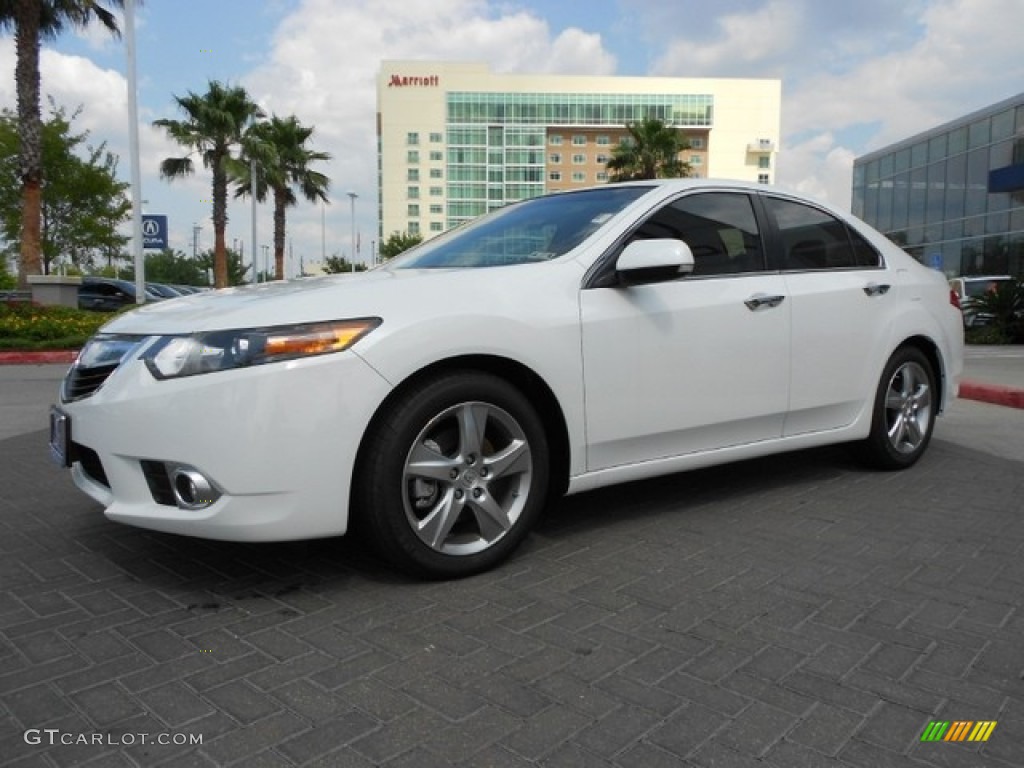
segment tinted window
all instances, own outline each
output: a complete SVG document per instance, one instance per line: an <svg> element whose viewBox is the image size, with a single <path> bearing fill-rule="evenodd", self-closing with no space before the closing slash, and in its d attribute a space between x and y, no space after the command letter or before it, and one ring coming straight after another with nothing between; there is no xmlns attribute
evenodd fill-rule
<svg viewBox="0 0 1024 768"><path fill-rule="evenodd" d="M695 264L694 275L732 274L762 270L764 266L763 252L755 215L749 197L739 193L710 192L688 195L670 203L644 222L636 232L634 238L671 238L685 241L693 253Z"/></svg>
<svg viewBox="0 0 1024 768"><path fill-rule="evenodd" d="M766 197L765 201L769 214L774 218L780 237L782 249L782 270L795 270L843 269L878 266L880 262L878 254L872 246L838 219L818 209L788 200Z"/></svg>

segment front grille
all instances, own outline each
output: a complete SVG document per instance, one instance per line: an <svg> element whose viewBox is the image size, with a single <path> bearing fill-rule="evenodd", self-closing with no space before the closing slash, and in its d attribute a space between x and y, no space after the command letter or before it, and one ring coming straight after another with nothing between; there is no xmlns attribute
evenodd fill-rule
<svg viewBox="0 0 1024 768"><path fill-rule="evenodd" d="M71 401L86 397L94 393L118 367L119 362L87 368L76 365L70 369L64 381L63 398L65 402Z"/></svg>
<svg viewBox="0 0 1024 768"><path fill-rule="evenodd" d="M151 493L156 503L169 506L177 506L171 482L166 466L163 462L150 460L141 460L140 464Z"/></svg>
<svg viewBox="0 0 1024 768"><path fill-rule="evenodd" d="M79 462L84 473L95 482L109 489L109 482L105 473L103 466L97 453L89 448L77 443L73 443L72 449L74 458Z"/></svg>

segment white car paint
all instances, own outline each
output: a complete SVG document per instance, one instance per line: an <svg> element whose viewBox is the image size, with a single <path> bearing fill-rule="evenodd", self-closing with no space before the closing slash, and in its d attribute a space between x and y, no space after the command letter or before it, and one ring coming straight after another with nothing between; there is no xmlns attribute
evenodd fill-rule
<svg viewBox="0 0 1024 768"><path fill-rule="evenodd" d="M813 203L857 229L883 254L884 266L875 269L802 273L771 271L716 277L688 277L633 286L585 287L595 265L644 216L675 197L717 189L753 195L777 193L766 187L725 182L644 182L647 193L607 219L584 243L549 261L483 268L411 269L389 264L367 273L201 293L144 307L113 319L102 331L145 339L92 395L62 403L74 441L95 452L107 476L103 485L78 462L71 468L76 485L104 506L109 519L166 532L239 541L304 539L342 534L349 528L349 502L357 451L373 418L402 383L452 359L510 361L543 382L554 398L562 422L545 425L564 432L566 477L554 481L572 493L617 482L797 448L865 438L879 377L891 352L911 336L926 339L941 362L941 402L954 398L963 358L960 314L949 304L946 280L849 216L819 203ZM140 357L163 335L376 316L383 321L346 351L168 380L156 380ZM202 470L222 493L216 503L196 511L156 502L140 468L141 460L182 463ZM758 296L784 297L779 305L753 312L743 302ZM876 282L891 286L884 295L868 297L863 288Z"/></svg>

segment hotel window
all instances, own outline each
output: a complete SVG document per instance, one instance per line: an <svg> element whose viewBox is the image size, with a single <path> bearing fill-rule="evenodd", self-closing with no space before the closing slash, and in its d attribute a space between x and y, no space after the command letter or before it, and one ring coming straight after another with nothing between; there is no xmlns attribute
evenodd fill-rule
<svg viewBox="0 0 1024 768"><path fill-rule="evenodd" d="M582 164L586 164L587 158L585 154L574 154L572 157L572 163L577 165Z"/></svg>
<svg viewBox="0 0 1024 768"><path fill-rule="evenodd" d="M692 150L693 149L704 149L704 142L703 138L697 137L687 139Z"/></svg>
<svg viewBox="0 0 1024 768"><path fill-rule="evenodd" d="M407 153L407 162L412 164L420 162L419 153L417 150L409 150Z"/></svg>
<svg viewBox="0 0 1024 768"><path fill-rule="evenodd" d="M418 221L409 221L408 224L408 234L414 236L420 234L420 225Z"/></svg>
<svg viewBox="0 0 1024 768"><path fill-rule="evenodd" d="M600 171L595 174L596 181L601 182L608 182L608 172Z"/></svg>
<svg viewBox="0 0 1024 768"><path fill-rule="evenodd" d="M758 174L758 184L770 184L770 178L768 173L764 173L762 174Z"/></svg>
<svg viewBox="0 0 1024 768"><path fill-rule="evenodd" d="M430 213L433 215L443 214L444 212L443 205L437 204L430 204Z"/></svg>
<svg viewBox="0 0 1024 768"><path fill-rule="evenodd" d="M702 165L703 160L702 156L698 155L692 155L689 159L689 164L693 166L698 166Z"/></svg>
<svg viewBox="0 0 1024 768"><path fill-rule="evenodd" d="M760 156L759 159L759 168L766 169L770 168L770 157L766 156Z"/></svg>
<svg viewBox="0 0 1024 768"><path fill-rule="evenodd" d="M407 189L407 199L419 199L419 193L420 191L418 186L408 186Z"/></svg>
<svg viewBox="0 0 1024 768"><path fill-rule="evenodd" d="M407 171L407 182L419 182L419 169L413 168L409 168Z"/></svg>
<svg viewBox="0 0 1024 768"><path fill-rule="evenodd" d="M430 222L430 232L443 232L443 222Z"/></svg>
<svg viewBox="0 0 1024 768"><path fill-rule="evenodd" d="M563 137L559 134L552 134L549 138L549 144L553 146L561 146L563 142Z"/></svg>
<svg viewBox="0 0 1024 768"><path fill-rule="evenodd" d="M410 217L418 217L420 214L420 208L418 204L409 204L407 207L407 215Z"/></svg>
<svg viewBox="0 0 1024 768"><path fill-rule="evenodd" d="M598 154L595 158L595 162L600 165L606 165L609 160L609 156L605 154Z"/></svg>
<svg viewBox="0 0 1024 768"><path fill-rule="evenodd" d="M419 145L419 134L416 132L408 132L407 135L407 145Z"/></svg>
<svg viewBox="0 0 1024 768"><path fill-rule="evenodd" d="M587 142L587 137L584 135L573 135L572 140L572 144L575 146L585 146Z"/></svg>
<svg viewBox="0 0 1024 768"><path fill-rule="evenodd" d="M436 162L443 161L444 157L442 152L438 151L431 151L429 155L430 160Z"/></svg>
<svg viewBox="0 0 1024 768"><path fill-rule="evenodd" d="M553 181L557 182L562 180L562 174L559 170L550 172L548 177L549 181Z"/></svg>
<svg viewBox="0 0 1024 768"><path fill-rule="evenodd" d="M610 146L611 142L610 136L606 135L598 135L596 138L596 144L599 146Z"/></svg>
<svg viewBox="0 0 1024 768"><path fill-rule="evenodd" d="M443 169L433 168L435 169L430 169L430 179L439 179L443 178Z"/></svg>
<svg viewBox="0 0 1024 768"><path fill-rule="evenodd" d="M560 153L551 153L548 158L549 163L554 164L561 164L562 160L562 157Z"/></svg>
<svg viewBox="0 0 1024 768"><path fill-rule="evenodd" d="M431 132L429 135L429 139L430 143L443 143L443 134L438 132Z"/></svg>
<svg viewBox="0 0 1024 768"><path fill-rule="evenodd" d="M430 196L436 197L440 197L444 195L444 191L442 187L432 186L429 190Z"/></svg>
<svg viewBox="0 0 1024 768"><path fill-rule="evenodd" d="M586 173L577 171L572 173L572 181L577 183L586 181Z"/></svg>

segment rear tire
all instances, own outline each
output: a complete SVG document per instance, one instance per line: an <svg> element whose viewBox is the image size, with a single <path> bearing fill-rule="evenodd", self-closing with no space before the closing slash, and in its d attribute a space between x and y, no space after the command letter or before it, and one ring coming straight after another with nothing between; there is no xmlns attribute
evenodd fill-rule
<svg viewBox="0 0 1024 768"><path fill-rule="evenodd" d="M437 578L464 577L493 567L507 558L526 536L545 504L549 475L548 444L542 423L527 399L513 386L491 374L475 371L456 371L423 382L398 396L368 433L358 464L353 495L354 513L381 553L394 565L412 574Z"/></svg>
<svg viewBox="0 0 1024 768"><path fill-rule="evenodd" d="M927 449L933 431L937 404L936 375L928 358L916 347L902 347L895 351L887 363L879 382L874 401L871 431L868 438L860 444L862 457L872 466L887 470L905 469L916 463Z"/></svg>

